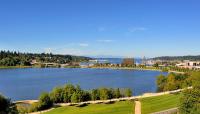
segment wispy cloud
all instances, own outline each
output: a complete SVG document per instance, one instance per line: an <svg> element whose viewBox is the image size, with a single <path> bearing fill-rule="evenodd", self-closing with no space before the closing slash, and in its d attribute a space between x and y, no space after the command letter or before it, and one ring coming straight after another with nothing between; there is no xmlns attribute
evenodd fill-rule
<svg viewBox="0 0 200 114"><path fill-rule="evenodd" d="M147 30L147 28L143 27L131 27L133 28L129 28L128 31L130 32L143 31Z"/></svg>
<svg viewBox="0 0 200 114"><path fill-rule="evenodd" d="M50 48L44 48L44 52L47 53L52 53L52 49Z"/></svg>
<svg viewBox="0 0 200 114"><path fill-rule="evenodd" d="M64 54L77 55L84 55L84 54L80 49L70 48L62 48L64 49L56 50L55 49L55 53L60 54Z"/></svg>
<svg viewBox="0 0 200 114"><path fill-rule="evenodd" d="M105 31L105 27L100 27L97 29L100 33L101 32Z"/></svg>
<svg viewBox="0 0 200 114"><path fill-rule="evenodd" d="M86 43L79 43L79 46L84 47L88 47L90 45Z"/></svg>
<svg viewBox="0 0 200 114"><path fill-rule="evenodd" d="M105 43L109 43L114 42L114 40L110 40L109 39L105 40L97 40L97 42Z"/></svg>

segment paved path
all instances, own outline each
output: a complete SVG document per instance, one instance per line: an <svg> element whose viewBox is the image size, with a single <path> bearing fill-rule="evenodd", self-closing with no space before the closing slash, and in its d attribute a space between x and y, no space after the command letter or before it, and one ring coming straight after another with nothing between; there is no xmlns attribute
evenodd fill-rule
<svg viewBox="0 0 200 114"><path fill-rule="evenodd" d="M177 114L175 113L179 114L178 108L173 108L171 109L170 109L158 112L152 113L150 114Z"/></svg>
<svg viewBox="0 0 200 114"><path fill-rule="evenodd" d="M141 114L141 102L139 101L135 101L135 114Z"/></svg>

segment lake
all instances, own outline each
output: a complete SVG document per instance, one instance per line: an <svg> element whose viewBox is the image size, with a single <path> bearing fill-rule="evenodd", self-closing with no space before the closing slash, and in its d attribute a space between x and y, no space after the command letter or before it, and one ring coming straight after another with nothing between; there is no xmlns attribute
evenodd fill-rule
<svg viewBox="0 0 200 114"><path fill-rule="evenodd" d="M126 88L131 88L133 91L133 95L137 95L142 94L148 92L156 92L156 76L162 73L162 74L166 75L167 73L156 71L151 71L143 70L145 71L137 70L125 70L103 69L92 69L70 68L42 68L44 69L36 68L28 68L24 69L0 69L0 93L14 100L18 100L37 99L41 92L46 92L51 91L54 87L63 85L67 83L75 84L79 84L82 88L87 90L100 87Z"/></svg>

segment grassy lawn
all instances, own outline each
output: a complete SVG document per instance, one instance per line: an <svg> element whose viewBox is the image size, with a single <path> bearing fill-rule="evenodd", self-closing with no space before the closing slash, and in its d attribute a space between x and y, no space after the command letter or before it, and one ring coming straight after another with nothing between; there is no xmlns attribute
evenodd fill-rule
<svg viewBox="0 0 200 114"><path fill-rule="evenodd" d="M49 112L45 113L46 114L133 114L134 110L134 101L120 101L122 102L118 102L111 104L89 104L89 105L84 107L80 107L70 106L57 108Z"/></svg>
<svg viewBox="0 0 200 114"><path fill-rule="evenodd" d="M142 114L148 114L154 112L162 111L168 109L178 107L179 103L179 101L181 94L168 94L170 95L165 95L154 97L145 98L140 100L142 104L141 103L142 107Z"/></svg>

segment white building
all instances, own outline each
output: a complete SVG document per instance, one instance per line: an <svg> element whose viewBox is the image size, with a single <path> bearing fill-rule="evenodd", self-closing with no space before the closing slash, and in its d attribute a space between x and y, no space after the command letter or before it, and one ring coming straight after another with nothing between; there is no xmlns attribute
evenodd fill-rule
<svg viewBox="0 0 200 114"><path fill-rule="evenodd" d="M192 61L186 60L181 63L175 65L178 67L184 68L195 69L200 69L200 61Z"/></svg>

